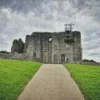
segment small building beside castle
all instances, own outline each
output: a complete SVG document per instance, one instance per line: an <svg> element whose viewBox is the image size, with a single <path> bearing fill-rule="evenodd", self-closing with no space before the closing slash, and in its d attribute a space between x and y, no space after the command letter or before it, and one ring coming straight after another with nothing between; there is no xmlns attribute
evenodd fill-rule
<svg viewBox="0 0 100 100"><path fill-rule="evenodd" d="M16 41L14 39L12 47L11 52L14 53L14 52L27 54L27 58L30 59L32 59L46 63L79 63L82 59L82 54L81 37L81 33L77 31L73 31L67 30L64 32L33 32L32 35L27 35L26 37L25 44L21 43L23 42L21 40L18 40L21 41L21 42L17 43L17 47L14 43ZM18 42L17 40L16 43L17 42Z"/></svg>

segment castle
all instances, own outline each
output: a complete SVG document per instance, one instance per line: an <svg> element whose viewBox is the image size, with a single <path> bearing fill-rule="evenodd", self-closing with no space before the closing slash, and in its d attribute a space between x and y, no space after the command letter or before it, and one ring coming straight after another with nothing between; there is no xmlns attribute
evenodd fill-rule
<svg viewBox="0 0 100 100"><path fill-rule="evenodd" d="M14 52L27 54L28 59L32 59L46 63L76 63L80 62L82 59L82 55L81 38L81 33L77 31L65 30L65 32L33 32L32 35L28 35L26 36L25 45L21 40L20 38L18 42L18 40L14 40L13 43L11 50L12 53L14 53ZM19 43L16 43L17 42Z"/></svg>

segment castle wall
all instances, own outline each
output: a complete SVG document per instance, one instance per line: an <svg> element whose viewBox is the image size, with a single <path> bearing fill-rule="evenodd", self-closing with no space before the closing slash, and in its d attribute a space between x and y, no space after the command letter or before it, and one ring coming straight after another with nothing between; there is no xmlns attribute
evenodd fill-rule
<svg viewBox="0 0 100 100"><path fill-rule="evenodd" d="M65 43L64 39L66 39L65 35L64 34L62 35L61 33L59 37L61 37L59 44L61 45L59 45L60 49L59 51L60 53L60 63L62 63L63 61L62 56L65 56L65 61L64 62L73 62L73 43Z"/></svg>
<svg viewBox="0 0 100 100"><path fill-rule="evenodd" d="M82 60L82 53L81 40L81 36L80 32L76 32L72 33L74 34L74 42L75 40L74 49L74 55L73 53L74 57L74 62L78 63L79 62Z"/></svg>
<svg viewBox="0 0 100 100"><path fill-rule="evenodd" d="M32 59L33 58L33 54L35 47L33 39L35 39L31 36L27 35L26 38L25 42L24 53L27 53L29 59Z"/></svg>
<svg viewBox="0 0 100 100"><path fill-rule="evenodd" d="M58 35L57 33L53 34L52 35L52 63L59 63L59 55L60 57L59 50L59 42L57 34Z"/></svg>
<svg viewBox="0 0 100 100"><path fill-rule="evenodd" d="M41 61L43 58L43 62L47 63L48 61L48 35L46 35L43 33L42 32L43 36L42 34L41 37L43 41L42 40L43 44L41 45L42 47L42 53L41 51L42 55L42 57Z"/></svg>
<svg viewBox="0 0 100 100"><path fill-rule="evenodd" d="M26 36L25 46L24 49L24 53L26 53L27 54L29 59L35 59L42 62L49 63L63 63L68 62L72 63L76 62L80 62L82 58L81 40L81 36L80 32L73 32L69 34L70 33L64 32L53 33L45 32L33 32L35 33L31 33L33 34L31 35ZM66 41L69 40L68 39L72 41L70 42Z"/></svg>

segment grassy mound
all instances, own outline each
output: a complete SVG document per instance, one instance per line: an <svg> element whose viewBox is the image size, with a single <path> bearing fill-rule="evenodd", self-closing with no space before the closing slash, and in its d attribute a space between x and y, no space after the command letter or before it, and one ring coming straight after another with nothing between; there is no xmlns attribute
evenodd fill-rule
<svg viewBox="0 0 100 100"><path fill-rule="evenodd" d="M79 86L86 99L87 100L100 100L100 66L96 67L98 66L83 65L75 64L65 64L66 68L68 69L71 74L71 75Z"/></svg>
<svg viewBox="0 0 100 100"><path fill-rule="evenodd" d="M12 60L0 59L0 100L16 100L17 98L24 88L24 87L29 81L32 77L37 71L40 68L41 64L41 63L29 61L22 61Z"/></svg>

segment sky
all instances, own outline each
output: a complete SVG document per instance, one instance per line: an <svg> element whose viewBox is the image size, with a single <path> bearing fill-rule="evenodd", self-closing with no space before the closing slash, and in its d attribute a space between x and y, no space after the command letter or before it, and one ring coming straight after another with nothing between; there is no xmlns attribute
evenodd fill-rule
<svg viewBox="0 0 100 100"><path fill-rule="evenodd" d="M56 31L56 32L60 31L64 31L64 24L74 23L73 31L80 31L82 36L82 43L83 59L92 59L100 62L100 0L0 0L0 50L4 50L9 51L11 50L12 42L15 38L16 39L22 38L24 42L25 40L25 36L28 35L32 34L32 32L39 31L48 31L52 32Z"/></svg>

